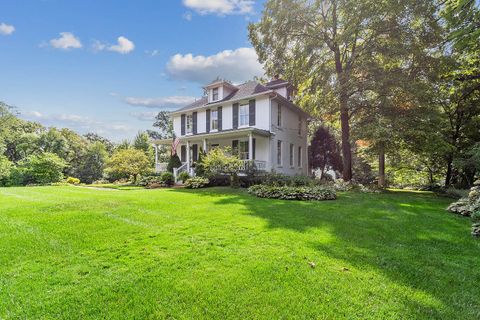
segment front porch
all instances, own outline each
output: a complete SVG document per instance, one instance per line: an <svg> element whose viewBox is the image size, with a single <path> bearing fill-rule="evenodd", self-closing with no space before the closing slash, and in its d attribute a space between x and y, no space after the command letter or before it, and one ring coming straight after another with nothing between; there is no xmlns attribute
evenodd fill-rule
<svg viewBox="0 0 480 320"><path fill-rule="evenodd" d="M200 152L207 152L213 148L220 147L231 147L233 152L239 155L242 162L241 172L245 173L251 164L255 164L255 169L259 171L265 171L269 170L270 160L270 133L266 131L252 128L247 128L228 131L212 132L208 134L196 135L188 135L179 138L179 142L175 149L181 160L182 166L173 170L176 177L180 172L187 171L192 177L195 173L194 164L198 160ZM158 163L158 151L157 147L160 145L173 145L172 140L155 140L156 159L155 172L161 172L166 171L167 163Z"/></svg>

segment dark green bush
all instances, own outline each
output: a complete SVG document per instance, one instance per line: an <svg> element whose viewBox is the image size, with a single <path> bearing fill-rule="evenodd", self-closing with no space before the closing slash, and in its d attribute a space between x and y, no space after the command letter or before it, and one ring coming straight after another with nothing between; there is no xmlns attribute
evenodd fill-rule
<svg viewBox="0 0 480 320"><path fill-rule="evenodd" d="M141 186L147 186L153 184L161 184L161 179L159 174L155 174L153 175L148 175L142 176L139 180L137 184Z"/></svg>
<svg viewBox="0 0 480 320"><path fill-rule="evenodd" d="M315 187L303 186L299 187L281 186L253 185L248 190L249 193L262 198L269 198L289 200L336 200L336 194L334 190L330 188L317 186Z"/></svg>
<svg viewBox="0 0 480 320"><path fill-rule="evenodd" d="M167 165L167 171L173 173L173 169L182 166L182 162L181 161L177 154L173 154L175 155L171 156Z"/></svg>
<svg viewBox="0 0 480 320"><path fill-rule="evenodd" d="M160 175L160 181L162 185L169 186L173 186L174 184L174 177L172 173L168 172L165 172Z"/></svg>
<svg viewBox="0 0 480 320"><path fill-rule="evenodd" d="M209 179L208 178L200 177L192 177L188 179L187 179L185 183L185 187L193 189L202 188L206 187L209 183Z"/></svg>
<svg viewBox="0 0 480 320"><path fill-rule="evenodd" d="M62 172L66 165L65 161L63 160L55 154L51 153L44 153L39 155L32 155L21 161L11 174L12 184L17 185L40 184L48 184L58 182L62 180L63 176Z"/></svg>

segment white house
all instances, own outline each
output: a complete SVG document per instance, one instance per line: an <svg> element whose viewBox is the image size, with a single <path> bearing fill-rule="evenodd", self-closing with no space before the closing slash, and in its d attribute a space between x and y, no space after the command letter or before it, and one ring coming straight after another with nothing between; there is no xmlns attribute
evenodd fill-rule
<svg viewBox="0 0 480 320"><path fill-rule="evenodd" d="M308 114L291 102L290 96L293 90L289 83L279 78L263 85L255 81L251 81L238 85L234 85L225 80L216 80L204 87L206 95L193 103L171 113L175 135L179 140L176 150L183 164L182 169L192 172L191 166L198 158L199 152L204 151L208 152L211 148L229 146L245 161L254 161L257 170L273 171L290 175L307 174L308 163L307 150L307 124ZM172 145L172 140L157 140L154 145ZM161 171L164 165L157 162L156 171Z"/></svg>

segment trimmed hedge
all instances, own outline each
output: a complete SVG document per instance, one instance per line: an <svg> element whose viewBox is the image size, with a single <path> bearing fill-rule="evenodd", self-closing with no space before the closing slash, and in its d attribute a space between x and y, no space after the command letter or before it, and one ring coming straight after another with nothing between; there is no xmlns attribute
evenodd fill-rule
<svg viewBox="0 0 480 320"><path fill-rule="evenodd" d="M268 198L290 200L336 200L336 192L332 189L324 187L314 186L315 187L303 186L300 187L282 186L255 185L248 188L249 193L258 197L264 198Z"/></svg>

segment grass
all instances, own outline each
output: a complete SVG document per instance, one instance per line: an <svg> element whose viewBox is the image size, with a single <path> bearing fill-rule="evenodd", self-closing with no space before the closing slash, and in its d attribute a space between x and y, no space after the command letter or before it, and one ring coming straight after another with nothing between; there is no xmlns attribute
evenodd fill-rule
<svg viewBox="0 0 480 320"><path fill-rule="evenodd" d="M450 201L427 193L391 192L384 194L344 193L337 201L315 202L295 202L254 198L239 190L216 188L197 190L172 189L138 190L97 189L68 187L0 188L0 319L98 319L102 318L169 319L282 319L479 319L480 242L470 238L470 220L449 214L443 210Z"/></svg>

